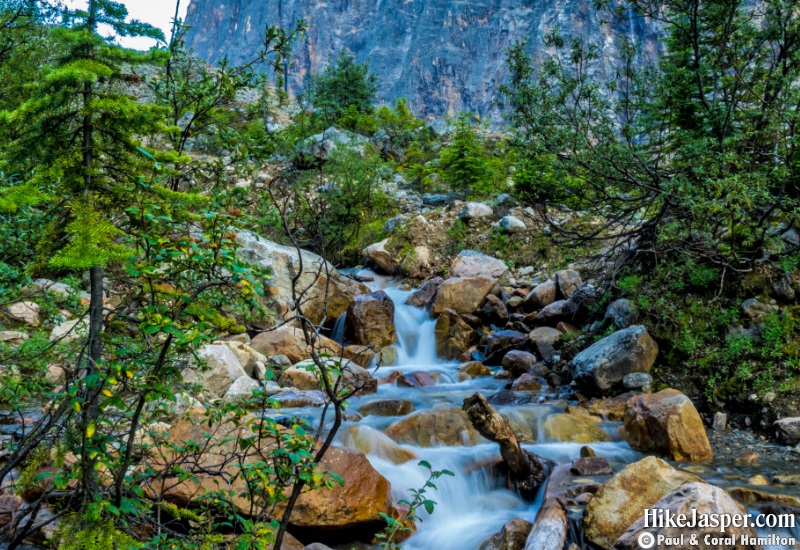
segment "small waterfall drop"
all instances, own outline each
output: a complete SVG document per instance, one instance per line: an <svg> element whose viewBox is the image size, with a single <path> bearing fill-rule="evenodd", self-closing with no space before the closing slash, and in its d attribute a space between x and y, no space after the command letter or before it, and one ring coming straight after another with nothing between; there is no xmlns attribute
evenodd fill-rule
<svg viewBox="0 0 800 550"><path fill-rule="evenodd" d="M344 335L346 319L346 311L338 316L334 324L331 334L331 339L340 344L344 344Z"/></svg>
<svg viewBox="0 0 800 550"><path fill-rule="evenodd" d="M384 289L395 304L395 326L398 338L397 347L397 366L417 368L424 366L440 365L447 362L438 358L434 331L436 320L431 318L426 310L413 306L406 305L405 301L412 292L393 288Z"/></svg>

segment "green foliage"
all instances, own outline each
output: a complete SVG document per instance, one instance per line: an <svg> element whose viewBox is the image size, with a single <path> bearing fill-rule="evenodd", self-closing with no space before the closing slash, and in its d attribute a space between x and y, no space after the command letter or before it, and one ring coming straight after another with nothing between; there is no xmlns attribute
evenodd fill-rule
<svg viewBox="0 0 800 550"><path fill-rule="evenodd" d="M344 118L344 123L355 129L357 115L371 115L373 111L373 105L377 91L377 77L371 73L367 64L358 64L353 57L342 50L321 74L312 78L309 90L309 98L325 127L329 126Z"/></svg>
<svg viewBox="0 0 800 550"><path fill-rule="evenodd" d="M394 542L398 534L411 532L416 521L423 521L418 513L421 508L429 515L433 514L437 502L430 499L426 496L429 489L438 490L433 481L443 476L454 476L455 474L448 470L434 470L428 461L419 461L419 466L428 470L429 476L424 485L417 489L410 489L412 498L410 501L403 499L397 503L407 506L408 510L403 517L395 518L383 513L381 515L387 524L386 528L375 537L381 541L382 550L399 550L399 546Z"/></svg>
<svg viewBox="0 0 800 550"><path fill-rule="evenodd" d="M440 169L444 178L455 191L460 192L464 200L468 200L470 194L485 195L491 190L491 178L487 155L475 126L475 119L471 114L463 113L455 123L455 131L451 144L441 152Z"/></svg>

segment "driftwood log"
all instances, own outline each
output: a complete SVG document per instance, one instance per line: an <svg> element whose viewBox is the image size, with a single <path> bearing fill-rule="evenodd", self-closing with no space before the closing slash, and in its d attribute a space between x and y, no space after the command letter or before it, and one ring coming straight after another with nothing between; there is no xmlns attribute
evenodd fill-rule
<svg viewBox="0 0 800 550"><path fill-rule="evenodd" d="M568 530L568 524L567 513L563 504L566 499L566 482L572 477L570 471L570 464L563 464L554 468L546 486L541 508L539 510L530 533L526 541L525 550L562 550L567 540Z"/></svg>
<svg viewBox="0 0 800 550"><path fill-rule="evenodd" d="M477 393L465 399L462 408L467 414L474 428L485 438L499 445L502 459L509 471L509 481L512 489L525 498L532 500L540 487L547 477L549 469L549 463L533 453L521 448L519 440L506 420L492 408L483 395Z"/></svg>

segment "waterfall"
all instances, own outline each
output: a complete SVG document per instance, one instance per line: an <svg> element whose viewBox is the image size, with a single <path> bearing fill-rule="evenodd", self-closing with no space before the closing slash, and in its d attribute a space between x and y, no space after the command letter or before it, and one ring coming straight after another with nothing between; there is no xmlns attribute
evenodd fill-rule
<svg viewBox="0 0 800 550"><path fill-rule="evenodd" d="M344 336L346 317L346 311L338 316L334 324L331 334L331 339L340 344L344 344Z"/></svg>
<svg viewBox="0 0 800 550"><path fill-rule="evenodd" d="M406 305L405 302L412 291L405 291L395 288L386 288L385 291L395 304L395 328L398 336L397 349L397 366L410 367L415 367L440 365L447 362L439 359L436 348L436 343L434 331L436 320L431 318L428 312L417 307Z"/></svg>

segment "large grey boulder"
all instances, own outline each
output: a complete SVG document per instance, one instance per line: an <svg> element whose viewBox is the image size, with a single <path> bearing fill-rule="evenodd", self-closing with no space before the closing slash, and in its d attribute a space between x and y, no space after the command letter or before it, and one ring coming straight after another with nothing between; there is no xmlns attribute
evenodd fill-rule
<svg viewBox="0 0 800 550"><path fill-rule="evenodd" d="M612 322L617 328L622 329L628 328L630 326L635 322L636 315L632 305L629 300L623 298L615 301L610 304L605 313L604 320Z"/></svg>
<svg viewBox="0 0 800 550"><path fill-rule="evenodd" d="M265 304L277 317L276 321L282 321L292 316L292 279L299 271L302 258L302 272L296 286L300 290L308 288L305 298L304 313L313 323L320 323L323 318L334 319L344 312L355 297L370 292L367 287L342 275L328 262L316 254L303 250L299 254L294 247L280 245L248 231L242 231L237 234L237 241L240 246L236 253L241 259L258 267L271 270L271 279L265 283Z"/></svg>
<svg viewBox="0 0 800 550"><path fill-rule="evenodd" d="M510 270L504 261L497 258L472 250L462 250L452 262L449 273L453 277L467 278L480 277L487 277L496 280L499 285L503 286L507 285L510 277Z"/></svg>
<svg viewBox="0 0 800 550"><path fill-rule="evenodd" d="M616 332L595 343L575 356L573 360L573 378L581 390L590 395L608 395L619 389L625 376L634 372L649 372L658 354L658 346L642 325L636 325Z"/></svg>
<svg viewBox="0 0 800 550"><path fill-rule="evenodd" d="M505 233L513 234L524 233L527 229L527 228L524 222L513 216L507 215L500 219L495 225L500 230Z"/></svg>
<svg viewBox="0 0 800 550"><path fill-rule="evenodd" d="M468 222L472 220L491 216L493 215L493 211L492 207L486 204L478 202L468 202L460 212L458 217L462 220Z"/></svg>
<svg viewBox="0 0 800 550"><path fill-rule="evenodd" d="M330 127L322 133L311 136L300 142L296 148L298 155L304 157L312 157L318 162L323 162L329 159L332 154L339 148L350 147L355 149L363 153L365 147L368 142L367 138L349 131L334 127Z"/></svg>

